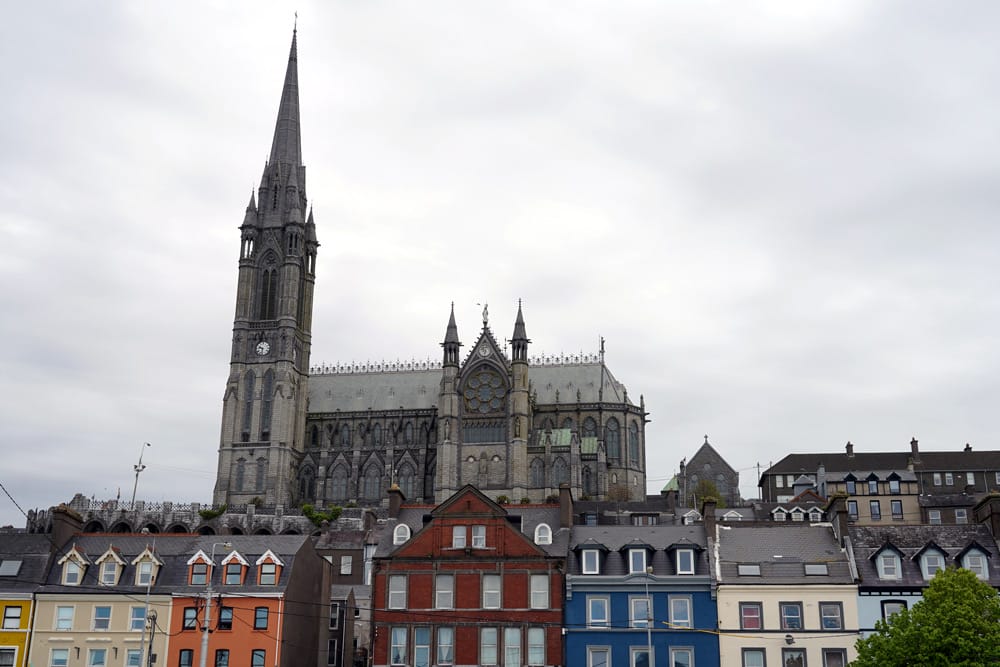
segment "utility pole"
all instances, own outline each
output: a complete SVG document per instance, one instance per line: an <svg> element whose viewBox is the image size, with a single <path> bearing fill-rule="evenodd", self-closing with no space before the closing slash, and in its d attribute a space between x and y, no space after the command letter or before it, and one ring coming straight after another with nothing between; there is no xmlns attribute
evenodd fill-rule
<svg viewBox="0 0 1000 667"><path fill-rule="evenodd" d="M214 574L215 560L215 550L217 546L231 547L231 543L227 542L221 542L212 544L210 562L206 579L205 602L205 616L203 626L201 645L200 667L207 667L207 657L209 645L209 638L211 622L212 588L212 579Z"/></svg>

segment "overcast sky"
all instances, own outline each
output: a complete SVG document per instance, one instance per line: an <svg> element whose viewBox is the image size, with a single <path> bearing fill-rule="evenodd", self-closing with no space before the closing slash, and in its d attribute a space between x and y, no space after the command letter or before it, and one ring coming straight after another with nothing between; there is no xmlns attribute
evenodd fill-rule
<svg viewBox="0 0 1000 667"><path fill-rule="evenodd" d="M509 336L520 297L533 353L595 352L605 336L609 369L647 404L649 488L657 491L706 435L741 475L743 495L755 494L755 466L801 451L905 450L914 435L925 449L998 449L1000 278L1000 46L1000 3L880 2L307 2L292 7L272 2L57 2L9 4L0 31L0 342L0 481L24 510L87 496L130 499L141 443L148 441L138 498L211 501L235 299L240 223L268 153L296 8L303 150L320 243L313 334L313 362L438 358L452 300L463 342L474 343L484 299L497 336ZM0 496L0 525L25 523L8 497Z"/></svg>

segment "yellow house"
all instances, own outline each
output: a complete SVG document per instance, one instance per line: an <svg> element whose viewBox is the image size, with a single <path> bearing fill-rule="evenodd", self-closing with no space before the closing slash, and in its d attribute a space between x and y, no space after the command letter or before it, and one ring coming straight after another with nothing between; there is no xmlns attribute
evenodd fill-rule
<svg viewBox="0 0 1000 667"><path fill-rule="evenodd" d="M721 665L737 667L845 667L857 656L853 645L859 636L856 574L850 556L840 545L830 524L741 525L720 523L715 526L717 544L713 564L716 573Z"/></svg>
<svg viewBox="0 0 1000 667"><path fill-rule="evenodd" d="M11 533L0 535L0 610L2 617L0 624L0 667L24 667L28 665L28 650L34 610L33 603L33 594L43 581L52 549L47 535Z"/></svg>
<svg viewBox="0 0 1000 667"><path fill-rule="evenodd" d="M172 596L156 591L155 584L162 565L148 535L96 535L79 535L57 553L46 582L37 592L30 652L33 667L141 667L146 664L150 652L158 656L157 664L164 664Z"/></svg>

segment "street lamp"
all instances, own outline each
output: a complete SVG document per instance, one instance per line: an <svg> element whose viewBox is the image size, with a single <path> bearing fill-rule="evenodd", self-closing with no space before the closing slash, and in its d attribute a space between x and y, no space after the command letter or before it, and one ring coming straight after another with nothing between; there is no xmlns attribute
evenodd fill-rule
<svg viewBox="0 0 1000 667"><path fill-rule="evenodd" d="M139 475L142 472L147 468L142 462L144 451L146 447L151 447L151 443L145 442L140 450L140 456L137 464L133 466L135 473L135 479L131 503L131 509L135 510L135 500Z"/></svg>
<svg viewBox="0 0 1000 667"><path fill-rule="evenodd" d="M207 574L205 596L205 616L204 620L201 644L200 667L206 667L209 642L209 636L211 621L212 587L212 578L214 573L215 555L216 546L222 546L228 548L232 546L230 542L218 542L212 544L210 562Z"/></svg>

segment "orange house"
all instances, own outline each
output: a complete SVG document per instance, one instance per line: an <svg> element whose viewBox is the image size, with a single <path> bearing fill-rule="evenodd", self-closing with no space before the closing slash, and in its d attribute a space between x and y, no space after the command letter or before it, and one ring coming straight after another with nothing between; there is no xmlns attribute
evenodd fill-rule
<svg viewBox="0 0 1000 667"><path fill-rule="evenodd" d="M326 562L313 551L312 541L306 536L281 535L277 536L208 536L198 539L184 561L179 557L173 572L179 579L173 582L174 593L169 632L171 636L164 667L194 667L201 664L202 644L207 629L208 643L205 664L215 667L282 667L318 663L320 623L325 623L328 598Z"/></svg>

